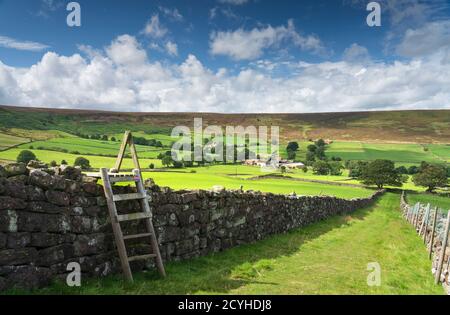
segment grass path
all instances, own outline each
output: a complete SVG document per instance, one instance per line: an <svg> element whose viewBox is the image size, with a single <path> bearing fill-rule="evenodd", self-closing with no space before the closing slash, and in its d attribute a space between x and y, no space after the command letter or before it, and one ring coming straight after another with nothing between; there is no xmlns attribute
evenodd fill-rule
<svg viewBox="0 0 450 315"><path fill-rule="evenodd" d="M170 263L166 265L168 276L165 280L159 279L155 272L135 274L135 284L125 284L118 275L102 280L90 280L79 289L72 289L62 285L55 285L38 293L93 294L443 294L442 288L434 284L426 251L420 239L408 224L403 221L398 210L400 195L389 193L379 199L375 206L359 210L350 216L338 216L286 234L275 236L260 242L231 249L221 253L187 261ZM382 270L382 282L380 287L367 287L366 280L368 275L367 266L368 262L379 262Z"/></svg>

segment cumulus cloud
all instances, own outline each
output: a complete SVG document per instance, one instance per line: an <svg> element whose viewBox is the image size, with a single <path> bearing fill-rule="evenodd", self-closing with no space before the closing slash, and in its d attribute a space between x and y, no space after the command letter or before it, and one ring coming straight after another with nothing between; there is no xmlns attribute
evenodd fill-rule
<svg viewBox="0 0 450 315"><path fill-rule="evenodd" d="M353 43L350 47L346 48L343 54L343 58L345 61L354 62L360 62L365 63L369 61L370 61L370 55L368 49L355 43Z"/></svg>
<svg viewBox="0 0 450 315"><path fill-rule="evenodd" d="M79 54L64 56L51 52L46 53L39 62L27 68L10 67L0 62L0 103L27 106L40 106L66 108L81 108L125 111L240 112L317 112L386 109L450 108L450 91L447 86L450 81L450 64L442 64L442 59L432 56L422 59L389 63L371 63L363 65L351 61L312 63L299 62L287 64L292 71L290 76L276 77L258 68L241 70L234 74L222 69L214 71L205 67L197 57L190 55L182 63L162 64L150 58L134 36L121 35L102 50L91 49L87 46L81 46L83 55ZM263 68L277 65L261 63Z"/></svg>
<svg viewBox="0 0 450 315"><path fill-rule="evenodd" d="M271 25L261 28L254 28L250 30L239 29L234 31L227 31L213 32L210 36L210 50L213 55L224 55L230 57L235 60L250 60L259 58L266 49L278 46L288 40L301 49L316 54L325 54L325 49L320 39L313 35L304 36L298 33L292 20L289 20L287 26L272 27Z"/></svg>
<svg viewBox="0 0 450 315"><path fill-rule="evenodd" d="M178 56L178 48L177 44L170 41L166 43L165 47L168 54L172 56Z"/></svg>
<svg viewBox="0 0 450 315"><path fill-rule="evenodd" d="M159 19L159 15L155 13L147 23L145 27L143 33L151 37L157 38L161 38L165 36L168 32L168 29L161 24Z"/></svg>
<svg viewBox="0 0 450 315"><path fill-rule="evenodd" d="M450 47L450 20L445 20L443 21L439 21L427 23L422 27L414 29L408 29L400 43L396 49L397 54L407 57L417 57L429 55L441 50L444 49L448 51Z"/></svg>
<svg viewBox="0 0 450 315"><path fill-rule="evenodd" d="M30 41L23 41L12 38L5 36L0 36L0 47L9 48L18 50L29 51L39 52L49 48L49 46L41 43Z"/></svg>

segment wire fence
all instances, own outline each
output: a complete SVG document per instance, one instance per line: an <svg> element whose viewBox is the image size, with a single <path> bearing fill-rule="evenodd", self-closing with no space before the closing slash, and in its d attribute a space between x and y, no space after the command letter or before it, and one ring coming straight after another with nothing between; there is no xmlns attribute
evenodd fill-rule
<svg viewBox="0 0 450 315"><path fill-rule="evenodd" d="M405 192L402 192L400 207L403 213L404 218L411 224L422 239L429 253L429 257L432 261L432 272L434 276L436 285L440 283L445 287L446 293L450 295L450 279L449 275L450 263L450 245L449 238L450 216L450 210L445 210L434 206L430 204L425 204L417 203L413 205L409 205L406 200Z"/></svg>

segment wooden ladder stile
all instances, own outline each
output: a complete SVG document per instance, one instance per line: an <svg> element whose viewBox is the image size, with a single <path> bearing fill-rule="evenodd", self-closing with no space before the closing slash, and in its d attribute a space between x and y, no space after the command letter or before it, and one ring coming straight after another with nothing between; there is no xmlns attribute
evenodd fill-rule
<svg viewBox="0 0 450 315"><path fill-rule="evenodd" d="M102 180L107 204L115 240L122 268L125 278L129 281L133 282L133 277L129 262L140 260L155 259L156 266L161 276L166 277L165 270L160 252L158 243L152 221L152 213L149 204L149 198L145 189L136 150L131 132L127 130L124 137L115 166L114 173L109 172L107 168L101 168L99 176ZM135 256L128 256L125 240L138 239L140 238L149 238L152 252L148 254ZM121 222L136 220L144 220L146 229L145 233L140 233L133 235L124 235L121 226ZM141 209L141 212L126 214L119 214L115 203L127 200L139 200ZM128 194L114 194L112 184L121 182L135 182L137 192ZM129 146L135 168L131 174L119 173L127 146Z"/></svg>

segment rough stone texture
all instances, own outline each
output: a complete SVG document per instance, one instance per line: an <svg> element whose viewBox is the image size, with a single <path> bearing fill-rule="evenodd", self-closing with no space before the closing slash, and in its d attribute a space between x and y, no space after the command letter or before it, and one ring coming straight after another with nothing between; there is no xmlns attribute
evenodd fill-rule
<svg viewBox="0 0 450 315"><path fill-rule="evenodd" d="M11 177L19 175L26 175L28 172L26 165L23 163L13 163L5 166L4 165L4 170L6 174L6 177Z"/></svg>
<svg viewBox="0 0 450 315"><path fill-rule="evenodd" d="M0 290L15 287L34 288L44 286L54 279L64 279L67 274L66 265L71 262L79 262L85 276L104 276L121 271L102 187L96 183L95 179L84 177L79 169L66 166L46 170L36 169L27 170L24 165L15 164L0 170ZM156 186L152 181L147 181L147 185L156 233L164 261L186 259L224 250L231 247L260 240L273 234L282 233L322 220L334 215L348 213L368 205L382 192L378 192L370 198L347 200L330 197L311 197L276 195L268 193L233 191L174 191ZM127 241L129 255L147 254L150 249L145 240ZM123 223L124 234L136 234L144 231L144 221ZM135 213L139 207L137 201L119 203L119 213ZM134 192L133 188L120 186L115 188L117 193ZM144 264L131 264L134 270L142 268Z"/></svg>

